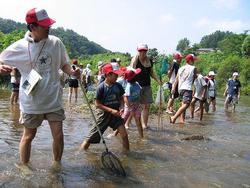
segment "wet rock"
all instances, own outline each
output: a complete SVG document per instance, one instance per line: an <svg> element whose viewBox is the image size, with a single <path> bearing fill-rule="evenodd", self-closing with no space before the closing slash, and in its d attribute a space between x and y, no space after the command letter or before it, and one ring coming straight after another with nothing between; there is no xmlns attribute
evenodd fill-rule
<svg viewBox="0 0 250 188"><path fill-rule="evenodd" d="M202 135L190 135L192 136L188 136L181 139L182 140L211 140L209 138L205 137Z"/></svg>

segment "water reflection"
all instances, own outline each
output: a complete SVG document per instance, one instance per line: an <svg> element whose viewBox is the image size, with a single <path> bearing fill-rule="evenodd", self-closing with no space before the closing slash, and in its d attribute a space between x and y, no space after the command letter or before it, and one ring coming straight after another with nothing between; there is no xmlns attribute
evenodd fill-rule
<svg viewBox="0 0 250 188"><path fill-rule="evenodd" d="M10 114L9 119L12 123L11 125L17 128L21 126L19 123L19 119L20 115L19 105L10 105L10 111L9 116Z"/></svg>

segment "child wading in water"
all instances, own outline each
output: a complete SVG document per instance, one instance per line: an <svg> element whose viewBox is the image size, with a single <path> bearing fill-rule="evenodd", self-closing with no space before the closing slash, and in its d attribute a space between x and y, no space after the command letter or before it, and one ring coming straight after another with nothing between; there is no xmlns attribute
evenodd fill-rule
<svg viewBox="0 0 250 188"><path fill-rule="evenodd" d="M125 122L126 122L130 115L133 117L134 117L138 131L140 138L143 138L143 131L141 121L141 113L142 109L140 105L140 98L141 86L135 80L136 75L140 73L141 71L141 69L139 68L135 69L129 68L125 71L125 73L124 77L127 82L127 83L124 96L124 104L125 102L124 108L124 112L122 116L123 117Z"/></svg>
<svg viewBox="0 0 250 188"><path fill-rule="evenodd" d="M128 152L129 146L128 136L125 128L123 119L121 117L121 113L119 109L123 100L124 90L120 84L116 82L118 75L123 72L119 67L112 63L108 63L102 67L102 71L105 76L105 80L97 86L95 105L99 110L97 114L97 124L91 130L89 135L85 141L81 145L80 149L87 150L91 143L99 143L101 138L96 127L97 125L102 133L102 135L109 126L114 130L118 130L121 136L122 140L123 149Z"/></svg>
<svg viewBox="0 0 250 188"><path fill-rule="evenodd" d="M190 108L191 118L194 118L195 106L195 104L198 100L200 104L197 110L200 110L200 121L201 121L203 117L204 105L205 102L207 97L207 84L204 77L200 74L197 74L197 78L194 81L194 91L195 89L194 95L190 104Z"/></svg>
<svg viewBox="0 0 250 188"><path fill-rule="evenodd" d="M189 106L191 102L192 98L192 87L194 80L197 76L196 75L196 69L194 65L193 65L195 60L196 62L197 58L192 54L188 54L185 58L186 60L186 64L181 67L178 71L177 76L172 89L172 94L174 94L177 88L178 90L182 101L181 105L174 116L170 116L170 123L172 123L174 124L178 117L179 118L180 116L180 123L184 123L185 121L185 114L186 110ZM177 87L178 84L178 89Z"/></svg>

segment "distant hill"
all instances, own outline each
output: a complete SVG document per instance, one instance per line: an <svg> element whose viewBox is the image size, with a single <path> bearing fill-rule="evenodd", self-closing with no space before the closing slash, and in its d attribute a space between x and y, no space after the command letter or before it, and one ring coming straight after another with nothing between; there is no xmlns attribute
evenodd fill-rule
<svg viewBox="0 0 250 188"><path fill-rule="evenodd" d="M51 30L50 34L54 35L58 37L62 40L66 47L70 57L73 58L79 58L85 55L90 55L104 53L111 52L98 44L92 41L90 41L85 37L78 34L72 30L66 29L59 27L61 28L51 29ZM26 25L27 24L16 22L12 20L0 18L0 31L5 34L11 33L12 32L16 30L27 30Z"/></svg>

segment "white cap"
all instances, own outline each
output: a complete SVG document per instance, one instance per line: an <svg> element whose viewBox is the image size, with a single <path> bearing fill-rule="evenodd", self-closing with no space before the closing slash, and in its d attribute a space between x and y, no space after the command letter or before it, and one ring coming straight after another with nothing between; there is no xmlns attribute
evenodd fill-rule
<svg viewBox="0 0 250 188"><path fill-rule="evenodd" d="M214 71L209 71L208 76L215 76L216 75Z"/></svg>
<svg viewBox="0 0 250 188"><path fill-rule="evenodd" d="M148 49L148 48L147 44L141 43L137 45L137 50L140 51L142 50L147 51Z"/></svg>
<svg viewBox="0 0 250 188"><path fill-rule="evenodd" d="M233 75L234 76L239 76L238 72L234 72Z"/></svg>
<svg viewBox="0 0 250 188"><path fill-rule="evenodd" d="M89 68L92 66L89 64L87 64L86 67Z"/></svg>

